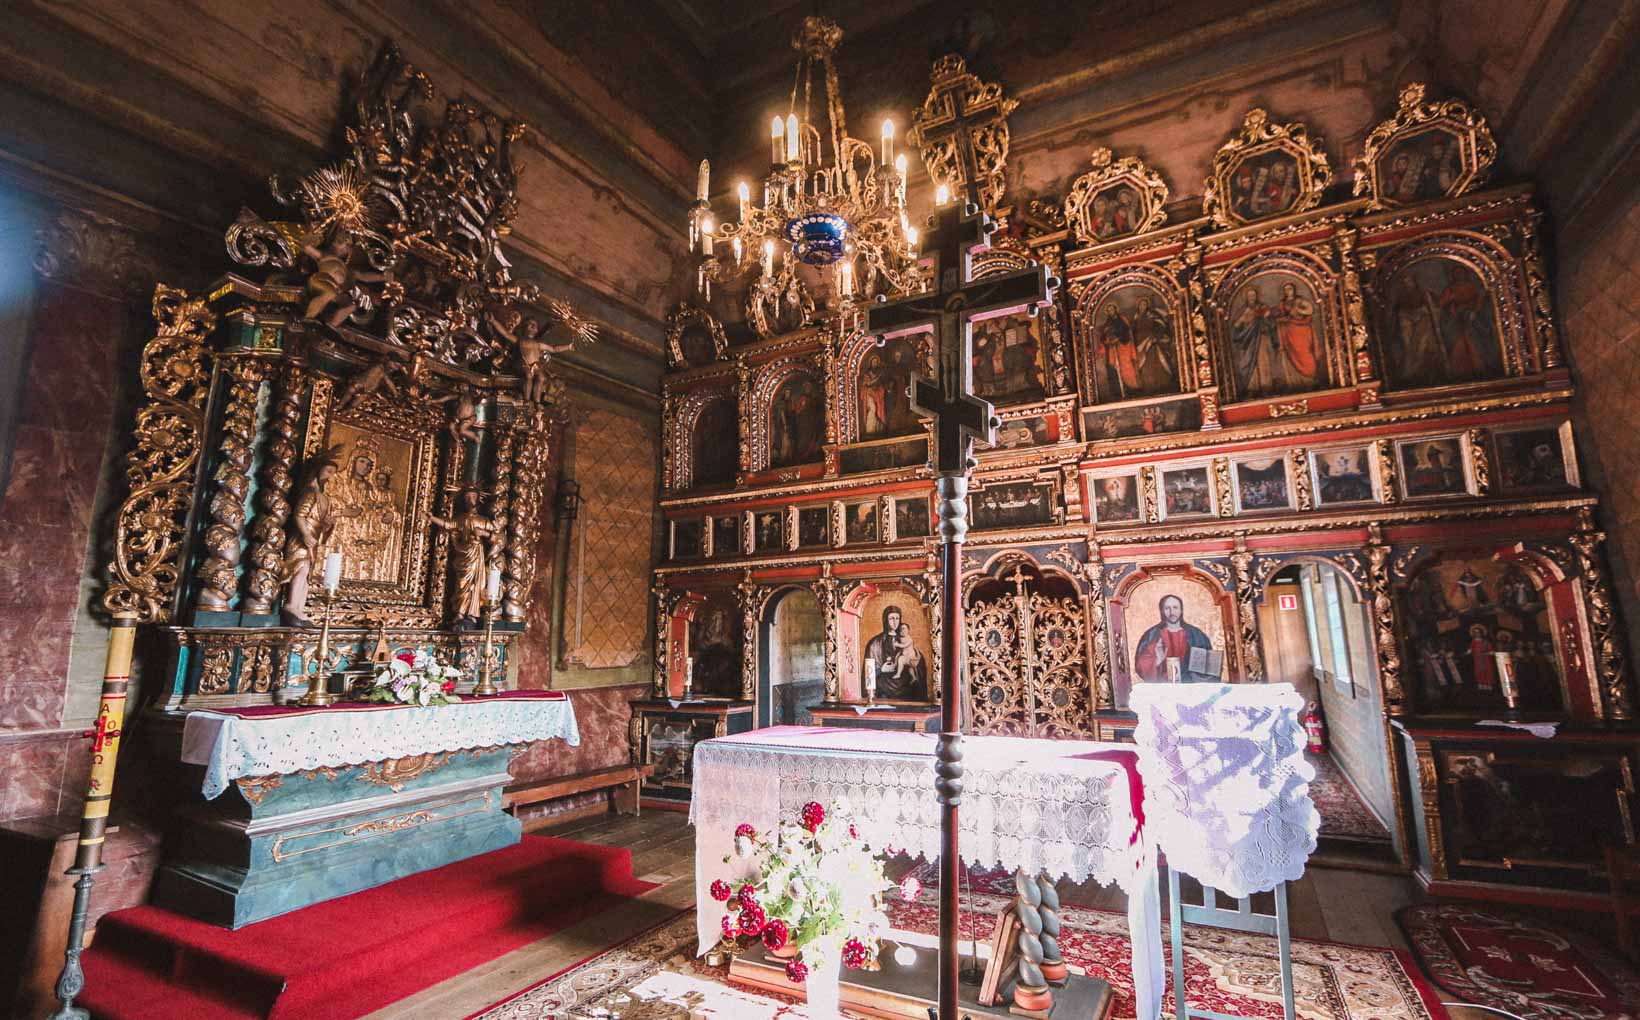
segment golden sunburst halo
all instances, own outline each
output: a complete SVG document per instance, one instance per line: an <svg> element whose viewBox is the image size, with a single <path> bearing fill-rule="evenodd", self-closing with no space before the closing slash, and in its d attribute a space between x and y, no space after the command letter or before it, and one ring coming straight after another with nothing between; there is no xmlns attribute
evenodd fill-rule
<svg viewBox="0 0 1640 1020"><path fill-rule="evenodd" d="M551 311L558 321L574 338L576 342L590 343L596 341L598 329L597 324L576 312L572 306L563 300L554 298L549 300L548 305Z"/></svg>
<svg viewBox="0 0 1640 1020"><path fill-rule="evenodd" d="M372 226L374 219L372 204L352 167L345 166L320 168L308 175L302 183L303 197L319 218L315 226L321 230L327 231L333 227L354 231Z"/></svg>

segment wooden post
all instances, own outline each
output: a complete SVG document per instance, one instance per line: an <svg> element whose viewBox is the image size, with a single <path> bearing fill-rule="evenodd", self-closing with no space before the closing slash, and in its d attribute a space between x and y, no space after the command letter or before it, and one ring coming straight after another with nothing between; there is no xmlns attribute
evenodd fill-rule
<svg viewBox="0 0 1640 1020"><path fill-rule="evenodd" d="M970 255L984 250L994 226L975 204L945 206L935 215L923 247L936 258L933 289L892 303L881 300L867 312L867 331L882 338L934 331L939 363L938 381L914 373L911 384L911 405L918 414L934 422L937 451L936 490L941 548L941 729L936 748L936 790L941 806L941 831L938 1020L958 1019L958 818L963 776L959 705L965 685L959 673L961 631L961 551L968 526L966 501L975 441L993 442L998 422L989 403L974 396L971 378L972 321L1039 307L1049 301L1058 283L1039 265L979 281L971 280Z"/></svg>

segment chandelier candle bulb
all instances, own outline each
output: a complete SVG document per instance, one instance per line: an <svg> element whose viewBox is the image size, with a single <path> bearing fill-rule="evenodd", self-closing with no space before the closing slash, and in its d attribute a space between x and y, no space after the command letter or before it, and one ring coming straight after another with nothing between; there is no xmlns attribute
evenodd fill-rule
<svg viewBox="0 0 1640 1020"><path fill-rule="evenodd" d="M333 551L326 554L323 569L323 584L327 592L333 595L338 588L341 577L342 561L342 553Z"/></svg>
<svg viewBox="0 0 1640 1020"><path fill-rule="evenodd" d="M703 218L701 224L701 245L703 254L710 257L713 253L713 235L715 228L715 223L709 214Z"/></svg>
<svg viewBox="0 0 1640 1020"><path fill-rule="evenodd" d="M950 200L950 190L948 186L944 184L940 184L936 189L935 202L937 206L944 206Z"/></svg>
<svg viewBox="0 0 1640 1020"><path fill-rule="evenodd" d="M797 118L793 114L789 114L786 119L785 129L786 143L786 162L790 163L799 162L800 158L800 138Z"/></svg>
<svg viewBox="0 0 1640 1020"><path fill-rule="evenodd" d="M883 165L887 166L894 162L894 145L895 127L892 119L885 119L882 126L881 139L881 161Z"/></svg>
<svg viewBox="0 0 1640 1020"><path fill-rule="evenodd" d="M772 121L771 130L771 163L778 165L784 161L785 153L785 126L784 121L780 116L775 116Z"/></svg>
<svg viewBox="0 0 1640 1020"><path fill-rule="evenodd" d="M762 261L763 265L763 271L765 275L773 275L775 244L771 238L770 240L764 240Z"/></svg>
<svg viewBox="0 0 1640 1020"><path fill-rule="evenodd" d="M743 245L740 237L737 235L732 237L731 244L735 263L738 265L743 261Z"/></svg>
<svg viewBox="0 0 1640 1020"><path fill-rule="evenodd" d="M739 202L739 219L743 224L747 217L750 200L750 188L748 182L742 181L738 185L737 189Z"/></svg>
<svg viewBox="0 0 1640 1020"><path fill-rule="evenodd" d="M709 160L703 159L699 165L697 183L697 201L706 202L708 198L710 169Z"/></svg>

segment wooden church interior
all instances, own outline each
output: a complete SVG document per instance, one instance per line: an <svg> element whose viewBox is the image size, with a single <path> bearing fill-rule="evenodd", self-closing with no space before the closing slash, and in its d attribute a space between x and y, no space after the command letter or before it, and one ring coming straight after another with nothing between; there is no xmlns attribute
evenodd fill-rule
<svg viewBox="0 0 1640 1020"><path fill-rule="evenodd" d="M0 626L0 867L12 904L0 997L15 1016L549 1017L774 1016L803 991L696 948L696 897L707 870L698 745L779 727L828 727L859 740L936 739L947 694L967 735L1133 746L1145 686L1291 685L1301 702L1318 828L1306 871L1280 892L1305 1017L1601 1019L1640 1011L1635 646L1640 600L1640 5L1630 0L1095 0L1071 4L696 0L454 4L27 3L10 6L0 49ZM1096 1010L1065 992L1048 1017L1144 1016L1146 999L1126 961L1131 890L1048 878L1070 971L1110 983ZM1272 938L1192 930L1192 994L1231 1016L1282 1016ZM946 546L936 481L964 435L928 408L963 374L997 418L965 468L966 544ZM963 871L963 947L990 939L1025 892L977 866ZM887 918L939 941L930 891ZM930 862L888 853L888 876L937 885ZM927 1016L914 1006L844 995L860 1016ZM953 289L1004 311L970 316ZM967 255L952 237L994 226Z"/></svg>

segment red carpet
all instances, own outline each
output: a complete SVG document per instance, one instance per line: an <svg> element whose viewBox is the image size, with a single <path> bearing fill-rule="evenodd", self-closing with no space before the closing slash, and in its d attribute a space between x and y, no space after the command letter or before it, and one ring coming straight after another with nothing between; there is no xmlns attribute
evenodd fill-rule
<svg viewBox="0 0 1640 1020"><path fill-rule="evenodd" d="M1328 753L1317 754L1307 753L1305 758L1316 768L1316 778L1310 785L1309 792L1320 817L1319 836L1364 841L1390 841L1390 835L1385 826L1366 804L1353 784Z"/></svg>
<svg viewBox="0 0 1640 1020"><path fill-rule="evenodd" d="M100 1020L158 1020L185 1016L317 1020L347 1020L377 1009L609 908L616 899L638 896L655 885L633 879L630 850L527 835L519 845L434 869L233 931L146 905L109 914L99 923L94 946L83 957L87 988L78 1001Z"/></svg>
<svg viewBox="0 0 1640 1020"><path fill-rule="evenodd" d="M1407 907L1397 917L1423 968L1440 987L1461 1000L1502 1009L1528 1020L1617 1020L1640 1014L1640 974L1617 956L1614 937L1599 930L1601 921L1556 925L1498 908L1452 903L1434 903Z"/></svg>

